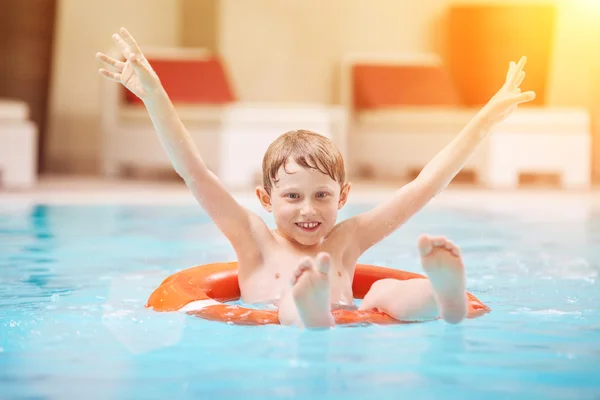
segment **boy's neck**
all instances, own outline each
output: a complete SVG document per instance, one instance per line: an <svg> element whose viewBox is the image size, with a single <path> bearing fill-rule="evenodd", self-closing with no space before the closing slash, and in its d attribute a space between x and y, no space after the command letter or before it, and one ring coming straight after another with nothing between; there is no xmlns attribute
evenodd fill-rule
<svg viewBox="0 0 600 400"><path fill-rule="evenodd" d="M289 237L283 233L281 233L277 228L273 232L289 245L295 250L300 251L306 253L313 253L317 254L321 247L322 239L318 242L312 245L305 245L298 242Z"/></svg>

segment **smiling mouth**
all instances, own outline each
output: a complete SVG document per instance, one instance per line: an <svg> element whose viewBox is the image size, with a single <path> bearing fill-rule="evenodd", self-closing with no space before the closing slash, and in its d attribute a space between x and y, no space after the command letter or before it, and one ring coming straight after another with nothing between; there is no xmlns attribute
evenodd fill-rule
<svg viewBox="0 0 600 400"><path fill-rule="evenodd" d="M296 225L304 231L309 232L313 232L317 230L320 227L321 223L319 222L304 222L300 223L296 223Z"/></svg>

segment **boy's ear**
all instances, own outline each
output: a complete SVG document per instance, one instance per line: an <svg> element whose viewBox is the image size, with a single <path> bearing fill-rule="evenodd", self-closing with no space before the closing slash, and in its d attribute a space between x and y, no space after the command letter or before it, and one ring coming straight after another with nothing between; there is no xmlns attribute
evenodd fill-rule
<svg viewBox="0 0 600 400"><path fill-rule="evenodd" d="M346 203L348 199L349 193L351 188L351 184L349 183L344 184L344 185L341 190L340 197L338 204L338 210L342 208Z"/></svg>
<svg viewBox="0 0 600 400"><path fill-rule="evenodd" d="M260 186L259 185L256 189L256 194L261 204L266 211L271 212L272 210L271 198L269 194L267 192L264 187Z"/></svg>

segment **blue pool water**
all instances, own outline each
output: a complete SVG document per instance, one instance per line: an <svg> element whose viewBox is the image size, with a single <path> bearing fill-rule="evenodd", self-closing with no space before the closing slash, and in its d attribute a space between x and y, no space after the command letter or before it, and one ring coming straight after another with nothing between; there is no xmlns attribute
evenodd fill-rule
<svg viewBox="0 0 600 400"><path fill-rule="evenodd" d="M250 398L391 399L485 398L600 399L600 208L593 207L571 218L565 210L535 214L451 208L431 205L395 233L366 253L360 261L420 272L415 244L420 232L448 235L462 247L467 267L469 290L494 309L491 314L453 327L440 321L411 325L338 328L327 331L305 331L283 326L241 327L205 321L177 313L158 313L142 308L149 294L168 274L193 265L234 259L234 252L199 207L191 206L41 206L14 208L0 206L0 399L159 399ZM366 210L370 205L353 205L343 210L342 218Z"/></svg>

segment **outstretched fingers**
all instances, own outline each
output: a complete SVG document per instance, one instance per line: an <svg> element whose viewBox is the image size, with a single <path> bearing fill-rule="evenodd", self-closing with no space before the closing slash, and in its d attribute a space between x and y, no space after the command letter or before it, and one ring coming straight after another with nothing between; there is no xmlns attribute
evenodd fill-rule
<svg viewBox="0 0 600 400"><path fill-rule="evenodd" d="M537 97L534 91L528 91L523 93L519 93L514 97L514 101L518 102L516 103L518 104L528 102L533 100Z"/></svg>
<svg viewBox="0 0 600 400"><path fill-rule="evenodd" d="M121 78L121 74L119 73L114 72L106 70L107 69L99 69L99 73L103 76L116 81L119 82L120 82Z"/></svg>
<svg viewBox="0 0 600 400"><path fill-rule="evenodd" d="M101 61L110 66L114 67L117 71L122 72L123 69L125 64L124 62L120 61L108 56L103 53L100 52L96 53L96 58Z"/></svg>
<svg viewBox="0 0 600 400"><path fill-rule="evenodd" d="M523 81L526 75L527 74L523 71L521 71L515 83L515 88L519 88L519 87Z"/></svg>
<svg viewBox="0 0 600 400"><path fill-rule="evenodd" d="M530 102L536 98L536 95L534 91L528 91L523 93L517 92L512 95L508 96L501 101L501 107L506 108L510 108L518 105L522 103Z"/></svg>
<svg viewBox="0 0 600 400"><path fill-rule="evenodd" d="M122 27L119 32L123 40L129 47L133 53L137 55L141 55L141 51L138 45L133 37L126 29Z"/></svg>
<svg viewBox="0 0 600 400"><path fill-rule="evenodd" d="M515 70L516 64L512 61L510 61L509 65L509 69L508 69L505 81L507 82L507 83L511 81L513 74L514 68Z"/></svg>
<svg viewBox="0 0 600 400"><path fill-rule="evenodd" d="M119 48L127 60L128 59L134 54L130 47L129 46L120 35L116 33L112 35L112 38L114 42Z"/></svg>
<svg viewBox="0 0 600 400"><path fill-rule="evenodd" d="M522 75L523 71L523 69L527 61L527 59L524 55L519 61L519 63L513 68L509 81L508 81L510 88L513 88L518 87L524 78L524 75Z"/></svg>

